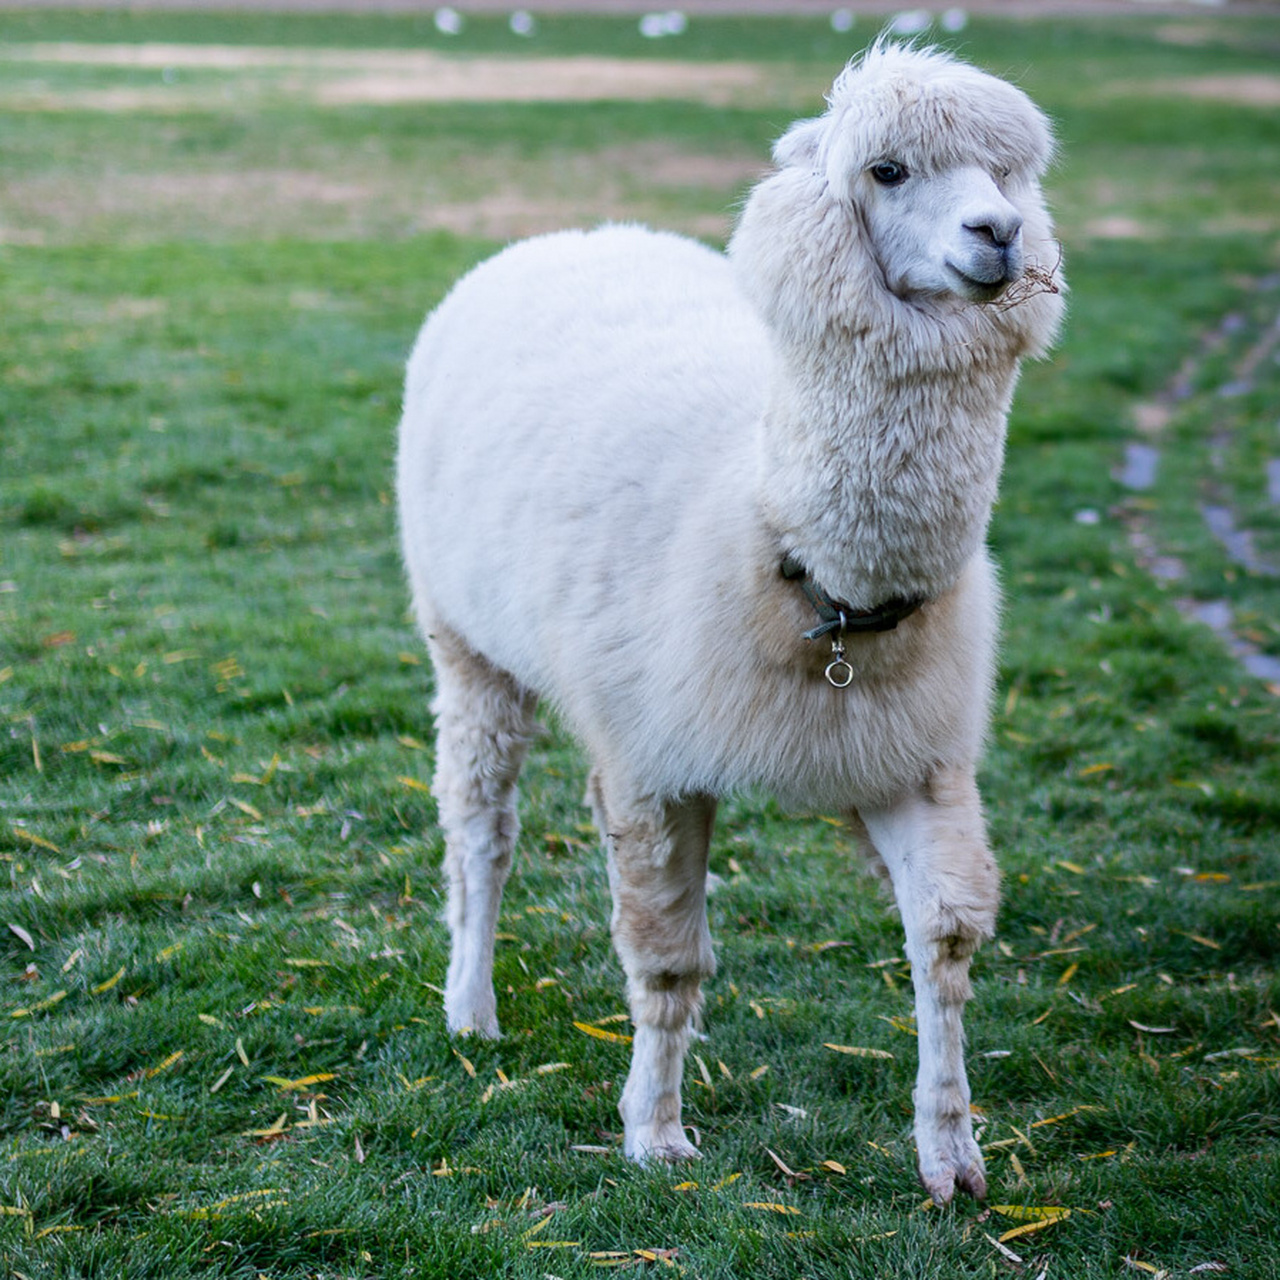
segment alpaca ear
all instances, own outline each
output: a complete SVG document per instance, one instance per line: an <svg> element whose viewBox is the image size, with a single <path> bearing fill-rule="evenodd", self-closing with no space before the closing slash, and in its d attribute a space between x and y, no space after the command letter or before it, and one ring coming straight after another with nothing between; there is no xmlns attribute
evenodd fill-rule
<svg viewBox="0 0 1280 1280"><path fill-rule="evenodd" d="M826 117L819 117L795 122L774 145L772 154L775 162L779 167L805 167L817 172L824 168L820 156L826 131Z"/></svg>

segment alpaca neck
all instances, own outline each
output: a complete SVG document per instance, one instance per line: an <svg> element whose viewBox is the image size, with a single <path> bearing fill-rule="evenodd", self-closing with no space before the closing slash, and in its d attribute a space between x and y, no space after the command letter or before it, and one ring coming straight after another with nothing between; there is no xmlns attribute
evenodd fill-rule
<svg viewBox="0 0 1280 1280"><path fill-rule="evenodd" d="M767 519L784 544L830 594L859 608L871 608L895 597L934 599L948 590L983 542L1002 465L1006 416L1016 376L1016 355L1000 355L989 344L968 342L959 360L943 333L928 348L881 333L830 332L819 341L782 347L763 428L762 503ZM943 353L932 365L919 357L921 350Z"/></svg>

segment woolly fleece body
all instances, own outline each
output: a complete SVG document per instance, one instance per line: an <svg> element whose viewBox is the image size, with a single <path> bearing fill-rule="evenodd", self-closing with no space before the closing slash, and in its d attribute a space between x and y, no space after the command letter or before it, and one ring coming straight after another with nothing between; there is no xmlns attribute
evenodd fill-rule
<svg viewBox="0 0 1280 1280"><path fill-rule="evenodd" d="M493 929L517 831L515 783L540 697L579 735L593 763L590 796L608 854L615 944L627 975L636 1039L622 1106L627 1153L637 1158L694 1156L680 1122L681 1061L714 961L704 913L706 861L716 796L763 787L793 805L847 813L895 889L916 987L920 1056L915 1122L921 1179L936 1200L986 1189L981 1157L971 1136L960 1024L971 952L993 929L999 887L973 778L986 726L996 636L997 590L984 546L1019 359L1046 349L1062 312L1059 286L1027 290L1026 272L1047 283L1059 258L1037 184L1052 149L1046 121L1018 89L938 53L879 44L837 78L824 116L796 124L775 146L776 170L752 191L726 256L676 236L623 225L516 243L466 276L426 322L409 364L398 462L402 536L414 603L436 667L437 777L453 941L445 1004L451 1028L498 1034L492 977ZM779 565L791 553L832 597L864 610L901 596L926 602L890 632L843 637L852 684L835 690L824 677L831 644L803 640L815 613Z"/></svg>

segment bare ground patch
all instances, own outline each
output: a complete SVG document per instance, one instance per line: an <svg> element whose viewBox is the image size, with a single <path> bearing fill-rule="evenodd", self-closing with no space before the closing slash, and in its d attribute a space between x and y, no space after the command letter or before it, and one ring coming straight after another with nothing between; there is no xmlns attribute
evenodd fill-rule
<svg viewBox="0 0 1280 1280"><path fill-rule="evenodd" d="M571 58L446 60L439 57L425 73L417 71L348 76L321 87L316 99L329 105L459 101L510 101L514 102L678 99L720 106L758 99L765 81L760 68L747 64L693 64L586 57Z"/></svg>
<svg viewBox="0 0 1280 1280"><path fill-rule="evenodd" d="M25 89L19 85L5 93L9 105L41 110L70 109L112 111L194 109L225 98L226 77L257 93L270 92L325 105L389 104L423 102L519 102L677 99L719 106L773 99L780 77L755 64L728 62L711 63L595 57L451 57L424 50L327 50L224 45L31 43L0 45L0 61L32 65L90 66L158 72L171 81L125 88ZM205 72L206 79L183 82L176 72ZM207 73L217 73L225 79L209 79Z"/></svg>
<svg viewBox="0 0 1280 1280"><path fill-rule="evenodd" d="M727 234L733 205L743 186L765 169L766 156L754 152L693 150L658 142L531 159L514 148L493 147L460 163L437 159L429 146L410 167L351 153L288 168L167 168L133 173L104 163L98 173L90 156L78 177L11 175L0 197L0 243L52 243L101 238L140 242L175 235L212 239L280 235L328 237L397 236L438 228L502 239L605 220L637 219L712 238ZM801 89L786 73L747 64L711 64L595 58L453 58L422 50L345 50L163 44L0 44L0 61L20 68L18 77L0 91L0 105L32 111L177 112L291 100L316 105L671 98L717 105L736 100L784 104ZM138 72L139 83L57 85L56 66L97 67Z"/></svg>
<svg viewBox="0 0 1280 1280"><path fill-rule="evenodd" d="M1257 73L1232 76L1209 76L1185 79L1174 82L1170 87L1178 92L1188 94L1193 97L1220 101L1243 105L1269 107L1280 106L1280 75L1270 75Z"/></svg>
<svg viewBox="0 0 1280 1280"><path fill-rule="evenodd" d="M142 243L175 234L209 238L287 231L291 221L308 220L332 234L353 233L361 212L379 196L374 188L316 173L261 170L237 170L184 174L104 174L87 183L70 177L18 179L7 183L0 220L0 243L60 243L83 239L107 238Z"/></svg>
<svg viewBox="0 0 1280 1280"><path fill-rule="evenodd" d="M283 235L323 238L396 237L439 229L503 240L569 226L587 226L608 220L638 220L709 238L726 237L740 192L764 167L764 157L749 152L706 153L650 142L565 155L554 161L525 159L508 150L471 157L466 166L421 164L406 168L346 157L340 168L226 168L143 173L106 170L91 177L38 176L10 178L0 198L0 243L56 243L108 239L137 243L177 236L212 240Z"/></svg>
<svg viewBox="0 0 1280 1280"><path fill-rule="evenodd" d="M1158 233L1156 229L1138 219L1121 215L1109 215L1088 220L1082 227L1084 235L1094 239L1134 239L1138 240L1154 238Z"/></svg>
<svg viewBox="0 0 1280 1280"><path fill-rule="evenodd" d="M1280 106L1280 75L1261 73L1248 73L1236 75L1212 75L1153 81L1116 88L1115 93L1125 95L1186 97L1246 106L1266 108Z"/></svg>

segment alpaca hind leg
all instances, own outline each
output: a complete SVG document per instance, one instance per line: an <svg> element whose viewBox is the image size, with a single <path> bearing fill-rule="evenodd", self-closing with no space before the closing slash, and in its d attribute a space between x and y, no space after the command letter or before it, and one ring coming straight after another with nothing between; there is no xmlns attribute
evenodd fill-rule
<svg viewBox="0 0 1280 1280"><path fill-rule="evenodd" d="M630 1006L635 1029L631 1067L619 1107L625 1127L624 1150L635 1161L689 1159L699 1154L685 1136L681 1118L681 1090L684 1055L702 1004L701 981L714 973L715 964L705 910L707 856L716 803L708 797L695 797L676 802L606 803L598 774L592 780L593 802L606 844L613 901L612 932L616 949L627 976Z"/></svg>
<svg viewBox="0 0 1280 1280"><path fill-rule="evenodd" d="M444 999L447 1024L454 1033L472 1031L493 1039L499 1035L492 979L496 922L518 832L516 781L533 733L534 697L505 672L493 666L445 628L436 627L428 639L438 684L433 706L438 732L434 790L446 843L444 863L448 895L446 915L451 935L451 952Z"/></svg>
<svg viewBox="0 0 1280 1280"><path fill-rule="evenodd" d="M971 1132L970 1093L963 1057L963 1006L972 993L969 980L970 959L980 942L993 933L999 892L998 873L987 845L979 798L971 773L949 770L936 775L924 790L885 810L860 810L861 818L889 874L901 914L915 991L919 1062L915 1099L915 1132L921 1181L936 1203L947 1203L958 1187L979 1198L986 1193L985 1164Z"/></svg>

